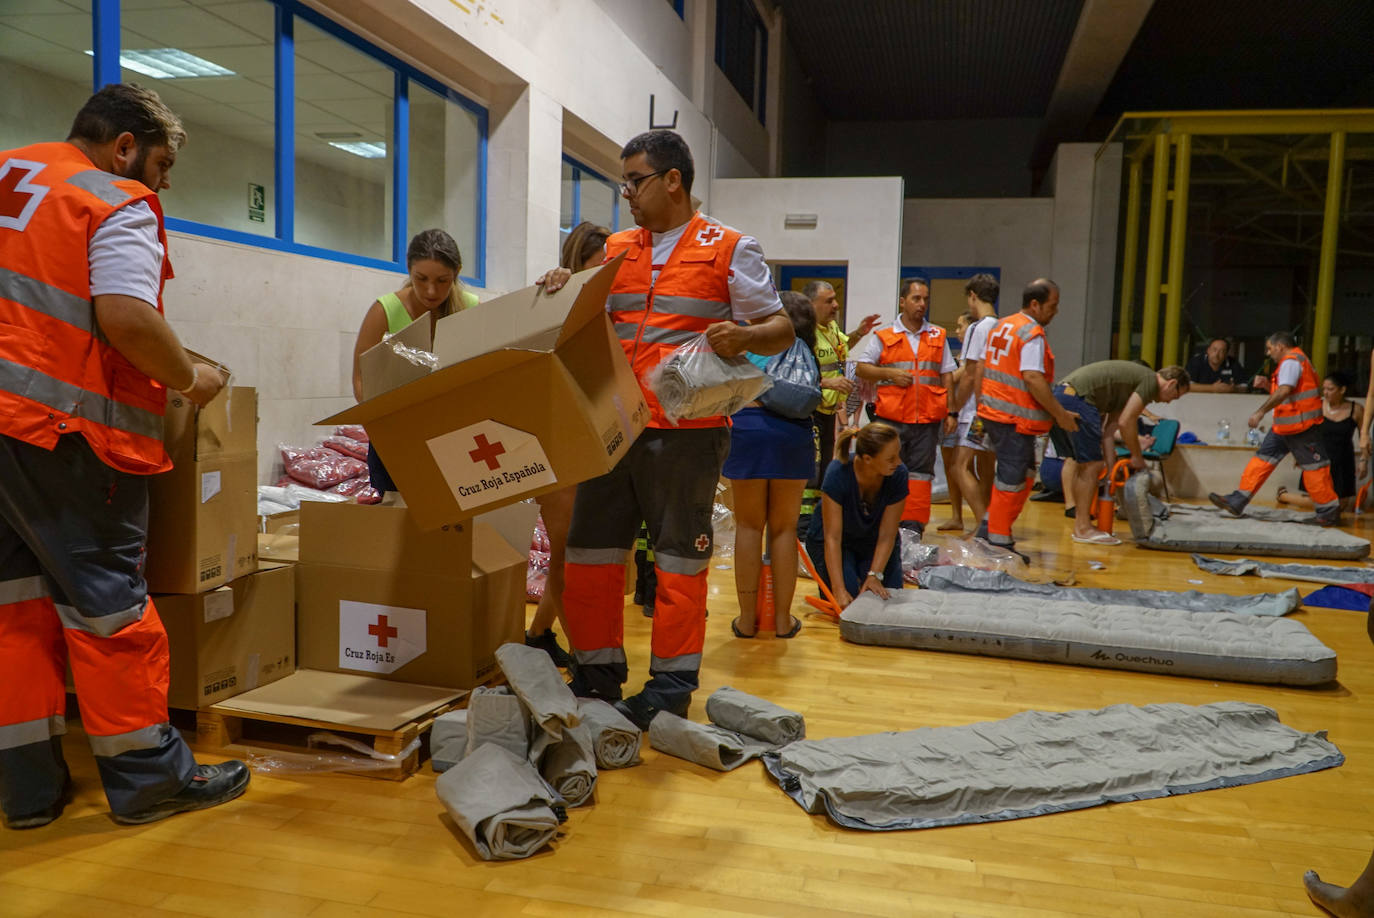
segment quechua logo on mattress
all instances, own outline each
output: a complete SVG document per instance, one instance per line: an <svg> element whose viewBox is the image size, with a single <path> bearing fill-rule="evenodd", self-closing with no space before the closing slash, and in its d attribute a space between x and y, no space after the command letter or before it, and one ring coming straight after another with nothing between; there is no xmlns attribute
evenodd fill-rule
<svg viewBox="0 0 1374 918"><path fill-rule="evenodd" d="M427 638L426 610L345 600L339 602L339 669L390 674L425 653Z"/></svg>
<svg viewBox="0 0 1374 918"><path fill-rule="evenodd" d="M461 508L466 511L558 482L542 445L534 434L487 419L428 440L427 445L441 473Z"/></svg>

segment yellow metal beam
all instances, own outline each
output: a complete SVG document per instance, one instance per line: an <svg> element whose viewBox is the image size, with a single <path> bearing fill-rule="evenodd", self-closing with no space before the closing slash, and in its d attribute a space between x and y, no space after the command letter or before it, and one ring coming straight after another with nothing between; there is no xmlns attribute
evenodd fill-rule
<svg viewBox="0 0 1374 918"><path fill-rule="evenodd" d="M1179 362L1179 337L1183 299L1183 276L1186 253L1186 241L1191 153L1191 135L1181 134L1177 138L1171 224L1169 240L1169 259L1162 357L1159 366L1173 365Z"/></svg>
<svg viewBox="0 0 1374 918"><path fill-rule="evenodd" d="M1310 345L1310 357L1319 379L1325 375L1331 325L1331 318L1342 193L1341 188L1345 166L1344 159L1347 135L1345 131L1339 130L1331 134L1321 248L1318 271L1317 297L1314 309L1313 333Z"/></svg>
<svg viewBox="0 0 1374 918"><path fill-rule="evenodd" d="M1156 365L1159 324L1160 291L1167 201L1170 143L1167 133L1158 133L1154 139L1154 153L1142 314L1142 330L1141 359L1152 366Z"/></svg>
<svg viewBox="0 0 1374 918"><path fill-rule="evenodd" d="M1175 136L1185 133L1192 135L1218 135L1329 134L1339 131L1347 133L1374 133L1374 109L1301 109L1294 110L1126 112L1122 114L1097 155L1110 143L1126 141L1128 133L1135 140L1142 135L1164 132Z"/></svg>
<svg viewBox="0 0 1374 918"><path fill-rule="evenodd" d="M1127 206L1124 233L1125 238L1122 257L1122 282L1116 353L1117 359L1126 360L1130 359L1139 237L1140 205L1142 182L1142 164L1138 159L1129 162Z"/></svg>

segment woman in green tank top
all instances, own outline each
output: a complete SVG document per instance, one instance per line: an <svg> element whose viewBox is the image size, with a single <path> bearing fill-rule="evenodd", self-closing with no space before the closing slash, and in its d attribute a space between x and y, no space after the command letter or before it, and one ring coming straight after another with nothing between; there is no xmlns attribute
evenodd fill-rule
<svg viewBox="0 0 1374 918"><path fill-rule="evenodd" d="M459 278L463 262L457 244L449 234L439 229L429 229L417 234L409 243L406 260L408 279L400 290L380 296L368 309L356 340L353 365L353 387L355 398L362 401L359 356L380 342L385 334L395 334L423 316L428 316L431 326L439 318L477 304L477 296L463 289Z"/></svg>

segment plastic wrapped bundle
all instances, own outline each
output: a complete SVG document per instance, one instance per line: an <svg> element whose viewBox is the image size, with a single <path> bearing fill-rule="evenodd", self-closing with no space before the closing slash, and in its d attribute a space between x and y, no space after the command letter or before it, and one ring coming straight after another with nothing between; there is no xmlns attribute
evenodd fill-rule
<svg viewBox="0 0 1374 918"><path fill-rule="evenodd" d="M648 383L668 420L674 424L680 420L733 414L768 389L772 382L760 369L743 357L721 358L711 348L704 333L673 352L649 374Z"/></svg>
<svg viewBox="0 0 1374 918"><path fill-rule="evenodd" d="M337 434L327 438L323 442L323 446L357 459L366 460L368 452L368 442Z"/></svg>
<svg viewBox="0 0 1374 918"><path fill-rule="evenodd" d="M338 436L348 437L361 442L366 445L371 441L364 427L360 425L352 424L354 425L341 425L335 428L334 434Z"/></svg>

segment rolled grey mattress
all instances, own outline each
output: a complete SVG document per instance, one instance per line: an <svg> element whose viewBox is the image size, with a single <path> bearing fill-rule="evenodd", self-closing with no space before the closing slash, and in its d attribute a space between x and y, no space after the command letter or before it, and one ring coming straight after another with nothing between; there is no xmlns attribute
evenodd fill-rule
<svg viewBox="0 0 1374 918"><path fill-rule="evenodd" d="M840 635L853 643L947 651L1038 661L1247 682L1295 685L1322 685L1337 678L1336 653L1318 640L1302 623L1285 618L1221 612L1202 612L1053 600L1012 594L990 604L984 595L920 590L895 591L886 602L869 592L860 596L841 614Z"/></svg>

